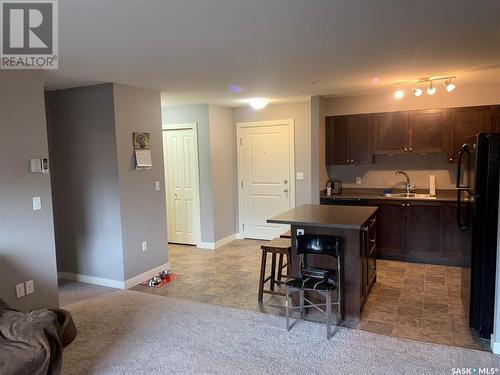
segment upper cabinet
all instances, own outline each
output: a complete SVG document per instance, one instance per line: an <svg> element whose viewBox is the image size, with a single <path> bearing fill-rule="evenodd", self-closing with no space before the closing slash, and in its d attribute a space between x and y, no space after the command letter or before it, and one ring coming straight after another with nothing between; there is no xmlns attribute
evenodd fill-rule
<svg viewBox="0 0 500 375"><path fill-rule="evenodd" d="M350 164L369 164L374 162L373 155L395 154L402 153L442 153L447 154L450 162L455 162L459 149L465 143L466 138L480 132L491 132L500 131L500 106L483 106L479 107L471 107L444 109L434 109L371 114L326 117L326 161L327 165Z"/></svg>
<svg viewBox="0 0 500 375"><path fill-rule="evenodd" d="M390 154L407 152L409 147L409 123L408 112L395 112L391 113L382 113L374 115L375 123L375 154Z"/></svg>
<svg viewBox="0 0 500 375"><path fill-rule="evenodd" d="M429 153L446 153L448 149L448 140L449 128L448 111L445 109L432 109L428 110L423 110L413 111L409 113L409 146L408 151L412 152Z"/></svg>
<svg viewBox="0 0 500 375"><path fill-rule="evenodd" d="M335 116L326 118L326 161L328 165L368 164L373 163L373 118L369 115L353 115L351 116Z"/></svg>
<svg viewBox="0 0 500 375"><path fill-rule="evenodd" d="M458 152L465 142L467 137L471 136L480 132L490 132L495 131L495 128L493 118L495 107L485 106L481 107L474 107L454 108L450 110L450 132L449 139L451 140L448 155L450 163L451 162L455 161L458 156Z"/></svg>

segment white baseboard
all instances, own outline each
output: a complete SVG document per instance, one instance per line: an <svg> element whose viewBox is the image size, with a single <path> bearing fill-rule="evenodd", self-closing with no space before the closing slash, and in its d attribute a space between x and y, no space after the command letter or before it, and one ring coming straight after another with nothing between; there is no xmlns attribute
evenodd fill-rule
<svg viewBox="0 0 500 375"><path fill-rule="evenodd" d="M203 249L208 249L213 250L225 245L237 239L237 234L233 234L231 235L226 237L214 243L212 242L199 242L197 246L198 248Z"/></svg>
<svg viewBox="0 0 500 375"><path fill-rule="evenodd" d="M85 275L67 272L58 272L58 278L68 280L76 281L103 286L120 289L125 289L125 283L122 281L115 280Z"/></svg>
<svg viewBox="0 0 500 375"><path fill-rule="evenodd" d="M500 342L498 342L494 341L493 334L491 337L490 345L493 353L496 354L500 354Z"/></svg>
<svg viewBox="0 0 500 375"><path fill-rule="evenodd" d="M163 270L168 270L170 267L170 263L167 263L160 266L156 267L141 274L131 278L125 281L121 281L91 276L67 272L58 272L58 278L61 279L69 280L87 283L97 285L114 288L121 289L128 289L156 275Z"/></svg>
<svg viewBox="0 0 500 375"><path fill-rule="evenodd" d="M141 274L131 278L125 281L124 286L125 284L125 289L128 289L154 276L157 276L159 272L165 270L169 270L170 266L170 263L167 263L160 266L156 267Z"/></svg>

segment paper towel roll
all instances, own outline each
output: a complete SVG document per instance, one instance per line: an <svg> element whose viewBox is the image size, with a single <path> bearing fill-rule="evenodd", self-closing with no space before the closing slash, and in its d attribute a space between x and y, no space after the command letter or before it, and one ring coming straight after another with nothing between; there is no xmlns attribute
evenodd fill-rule
<svg viewBox="0 0 500 375"><path fill-rule="evenodd" d="M429 178L429 193L431 196L435 196L436 194L436 182L435 175L430 175Z"/></svg>

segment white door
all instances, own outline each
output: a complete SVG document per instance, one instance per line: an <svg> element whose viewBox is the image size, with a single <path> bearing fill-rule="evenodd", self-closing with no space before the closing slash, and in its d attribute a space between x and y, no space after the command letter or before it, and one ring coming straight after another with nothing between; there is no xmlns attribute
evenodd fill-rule
<svg viewBox="0 0 500 375"><path fill-rule="evenodd" d="M197 244L197 217L199 217L198 192L198 179L197 144L193 129L163 130L166 184L168 232L168 238L169 242L188 244Z"/></svg>
<svg viewBox="0 0 500 375"><path fill-rule="evenodd" d="M293 205L293 184L291 180L293 173L293 129L290 120L280 124L263 126L245 126L239 123L240 146L240 197L240 210L241 229L245 238L266 239L271 239L278 236L289 228L283 225L266 223L266 220L291 209Z"/></svg>

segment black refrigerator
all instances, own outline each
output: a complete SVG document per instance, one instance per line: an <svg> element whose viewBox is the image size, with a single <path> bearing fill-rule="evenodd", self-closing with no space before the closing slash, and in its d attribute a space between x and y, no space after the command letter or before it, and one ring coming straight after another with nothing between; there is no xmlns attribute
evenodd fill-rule
<svg viewBox="0 0 500 375"><path fill-rule="evenodd" d="M462 287L461 294L463 303L469 318L470 327L477 331L480 337L489 339L493 330L497 249L500 165L500 133L481 133L469 138L459 151L457 171L457 224L462 231L471 231L471 245L466 255L466 266L462 270Z"/></svg>

